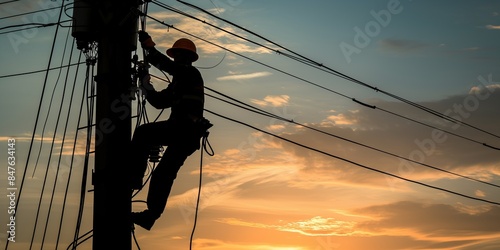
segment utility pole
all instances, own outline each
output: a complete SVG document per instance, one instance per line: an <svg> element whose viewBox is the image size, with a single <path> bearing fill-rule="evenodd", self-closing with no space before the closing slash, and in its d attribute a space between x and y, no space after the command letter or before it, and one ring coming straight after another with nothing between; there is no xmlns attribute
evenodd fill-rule
<svg viewBox="0 0 500 250"><path fill-rule="evenodd" d="M74 17L74 25L78 20L80 25L75 28L74 37L79 36L84 44L90 40L97 41L98 47L97 55L96 98L95 155L95 167L92 179L94 187L93 235L93 250L110 249L128 250L132 248L131 227L131 190L129 182L129 147L131 136L131 94L132 52L136 46L138 17L136 13L138 0L75 0ZM89 28L87 34L86 24Z"/></svg>
<svg viewBox="0 0 500 250"><path fill-rule="evenodd" d="M131 189L129 183L129 165L128 153L131 136L131 75L132 51L137 32L136 0L106 0L99 2L98 12L101 18L101 22L98 43L98 50L96 116L96 136L94 186L94 217L93 250L110 249L132 249L131 232Z"/></svg>

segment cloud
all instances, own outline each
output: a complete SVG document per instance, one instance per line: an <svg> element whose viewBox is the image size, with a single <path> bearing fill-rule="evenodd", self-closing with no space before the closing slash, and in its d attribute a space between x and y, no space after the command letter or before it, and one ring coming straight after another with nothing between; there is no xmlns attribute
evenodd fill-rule
<svg viewBox="0 0 500 250"><path fill-rule="evenodd" d="M439 245L449 244L458 246L477 245L496 239L500 236L500 229L497 224L500 217L500 208L493 206L482 207L484 206L469 207L473 212L465 211L462 207L442 204L430 204L406 201L401 201L382 205L368 206L351 210L349 216L342 219L320 216L314 216L306 219L259 222L258 217L246 220L237 218L219 218L216 222L233 226L294 233L306 236L356 236L358 240L376 237L409 237L425 248L440 249L449 249L443 246L437 247Z"/></svg>
<svg viewBox="0 0 500 250"><path fill-rule="evenodd" d="M322 126L341 125L354 125L358 122L355 117L355 115L354 114L358 111L350 111L346 113L341 113L334 115L332 115L328 116L324 122L322 122Z"/></svg>
<svg viewBox="0 0 500 250"><path fill-rule="evenodd" d="M480 190L476 190L475 193L476 196L479 197L486 197L486 195L484 191Z"/></svg>
<svg viewBox="0 0 500 250"><path fill-rule="evenodd" d="M485 25L486 29L495 30L500 30L500 25L486 25L486 27Z"/></svg>
<svg viewBox="0 0 500 250"><path fill-rule="evenodd" d="M407 235L420 240L438 241L467 239L472 240L481 240L488 239L500 236L500 229L497 223L500 218L500 208L496 206L492 206L487 209L479 208L481 212L471 214L463 211L461 209L454 206L442 204L428 204L405 201L383 205L379 205L358 209L357 212L366 216L370 216L373 218L367 221L358 223L356 228L379 235Z"/></svg>
<svg viewBox="0 0 500 250"><path fill-rule="evenodd" d="M388 51L399 52L410 52L418 50L425 48L429 46L428 44L417 41L402 39L383 39L378 42L378 43L381 49Z"/></svg>
<svg viewBox="0 0 500 250"><path fill-rule="evenodd" d="M226 218L217 220L217 222L240 226L258 228L271 229L279 231L297 233L307 236L355 236L366 235L362 232L359 232L354 229L356 222L338 220L334 218L324 218L320 216L316 216L310 219L302 221L282 222L279 224L269 224L252 222L248 222L233 218Z"/></svg>
<svg viewBox="0 0 500 250"><path fill-rule="evenodd" d="M177 14L164 11L151 13L149 14L159 20L168 20L164 22L175 27L175 28L202 38L238 53L249 53L268 54L272 52L268 49L248 43L242 39L231 35L223 31L211 27L193 19ZM201 56L219 53L224 51L223 49L203 41L197 40L189 35L169 28L153 20L148 19L147 30L159 48L169 49L178 38L185 37L191 39L195 42L198 52ZM205 14L200 14L199 18L215 25L218 25L214 19ZM230 32L237 33L232 27L225 27L225 29Z"/></svg>
<svg viewBox="0 0 500 250"><path fill-rule="evenodd" d="M488 92L492 92L491 93L499 89L500 89L500 84L490 84L490 85L483 86L485 85L475 86L471 87L470 92L469 90L469 95L476 95L487 94ZM486 93L484 92L487 91Z"/></svg>
<svg viewBox="0 0 500 250"><path fill-rule="evenodd" d="M41 148L50 149L53 143L53 154L58 155L61 151L61 155L73 155L73 148L75 155L85 155L86 140L83 134L77 141L75 147L73 147L74 139L74 135L70 134L66 135L64 143L64 147L62 151L61 150L61 145L63 145L63 139L62 135L58 135L54 136L49 134L45 134L43 138L39 135L35 135L33 138L34 144L43 143ZM11 139L15 139L16 144L25 143L29 143L32 139L31 135L27 135L9 137L5 136L0 136L0 140L5 142ZM93 150L93 144L90 149ZM44 155L47 152L42 151Z"/></svg>
<svg viewBox="0 0 500 250"><path fill-rule="evenodd" d="M252 99L251 102L258 105L262 107L270 106L275 107L282 107L288 104L290 98L288 95L284 95L274 96L268 95L262 100Z"/></svg>
<svg viewBox="0 0 500 250"><path fill-rule="evenodd" d="M236 250L307 250L303 247L291 246L283 246L272 244L250 244L243 242L240 243L236 242L225 242L227 241L209 239L199 238L200 239L195 239L193 243L193 247L197 249L220 250L229 250L227 249Z"/></svg>
<svg viewBox="0 0 500 250"><path fill-rule="evenodd" d="M237 74L220 77L217 78L217 80L222 81L232 81L245 80L263 77L271 75L272 73L264 71L265 72L257 72L246 74Z"/></svg>

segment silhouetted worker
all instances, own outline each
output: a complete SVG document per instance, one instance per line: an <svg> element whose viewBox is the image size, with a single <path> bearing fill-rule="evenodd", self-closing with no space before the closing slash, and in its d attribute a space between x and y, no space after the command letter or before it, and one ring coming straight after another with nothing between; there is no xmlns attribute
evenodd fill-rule
<svg viewBox="0 0 500 250"><path fill-rule="evenodd" d="M155 45L148 33L139 30L139 40L143 48L148 52L147 59L149 63L173 76L172 81L167 88L159 92L155 90L149 81L149 75L146 76L143 82L143 88L146 92L146 99L154 107L158 109L171 108L171 113L168 120L145 124L138 127L135 131L131 142L132 152L132 189L141 189L149 155L151 148L160 145L167 147L159 163L152 174L147 197L147 209L141 212L132 213L132 222L150 231L154 223L164 211L171 188L179 170L188 156L200 148L200 140L203 134L211 125L205 127L207 120L203 118L204 98L204 84L201 73L191 64L199 58L193 41L183 38L176 41L171 48L167 50L167 55L173 58L173 60L156 50Z"/></svg>

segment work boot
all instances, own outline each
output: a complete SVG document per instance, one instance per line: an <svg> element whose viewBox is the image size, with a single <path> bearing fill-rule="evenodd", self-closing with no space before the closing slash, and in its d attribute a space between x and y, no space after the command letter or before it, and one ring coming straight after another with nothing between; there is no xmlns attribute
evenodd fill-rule
<svg viewBox="0 0 500 250"><path fill-rule="evenodd" d="M133 223L136 224L149 231L151 229L155 222L155 221L160 217L155 215L149 210L145 210L141 212L132 212L132 214L131 218Z"/></svg>

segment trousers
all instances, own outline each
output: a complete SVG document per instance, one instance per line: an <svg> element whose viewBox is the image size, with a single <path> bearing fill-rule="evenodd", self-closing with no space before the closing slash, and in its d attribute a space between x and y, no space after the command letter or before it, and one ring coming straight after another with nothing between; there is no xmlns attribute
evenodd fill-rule
<svg viewBox="0 0 500 250"><path fill-rule="evenodd" d="M149 153L152 147L167 146L160 161L154 170L151 176L147 198L147 206L152 215L159 217L165 209L170 192L178 172L186 159L200 147L200 142L201 136L197 133L194 124L190 122L180 122L172 120L166 120L166 121L144 124L136 128L131 143L131 173L132 183L141 183L148 165L148 161Z"/></svg>

